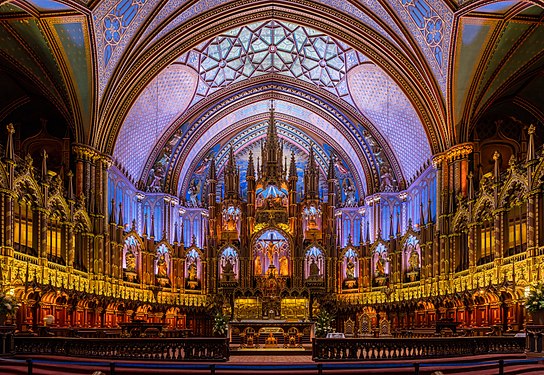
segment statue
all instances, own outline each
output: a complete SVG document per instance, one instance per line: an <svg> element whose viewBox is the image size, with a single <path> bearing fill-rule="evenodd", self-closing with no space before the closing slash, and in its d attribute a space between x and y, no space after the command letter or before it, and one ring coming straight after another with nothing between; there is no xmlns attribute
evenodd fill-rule
<svg viewBox="0 0 544 375"><path fill-rule="evenodd" d="M223 280L226 281L231 281L234 277L234 270L233 265L230 260L226 259L222 266L222 272Z"/></svg>
<svg viewBox="0 0 544 375"><path fill-rule="evenodd" d="M416 272L418 271L420 267L419 262L419 255L415 249L411 252L408 263L409 263L409 265L408 272Z"/></svg>
<svg viewBox="0 0 544 375"><path fill-rule="evenodd" d="M189 200L191 207L198 207L199 205L198 195L199 193L199 187L197 184L196 180L193 180L189 187L189 195L190 199Z"/></svg>
<svg viewBox="0 0 544 375"><path fill-rule="evenodd" d="M273 264L273 259L276 247L272 241L270 241L267 246L266 252L269 260L269 264Z"/></svg>
<svg viewBox="0 0 544 375"><path fill-rule="evenodd" d="M352 207L356 205L355 192L355 186L351 183L349 179L345 180L344 179L343 189L345 196L345 198L344 205L348 207Z"/></svg>
<svg viewBox="0 0 544 375"><path fill-rule="evenodd" d="M189 281L196 281L197 279L197 268L194 262L189 265L188 270Z"/></svg>
<svg viewBox="0 0 544 375"><path fill-rule="evenodd" d="M150 178L151 182L147 189L148 192L160 192L161 190L161 184L162 176L159 174L155 172L155 169L151 169L150 174Z"/></svg>
<svg viewBox="0 0 544 375"><path fill-rule="evenodd" d="M158 260L157 261L157 275L161 277L167 277L168 275L167 270L168 272L168 266L164 254L161 254Z"/></svg>
<svg viewBox="0 0 544 375"><path fill-rule="evenodd" d="M259 275L258 276L262 275L262 267L260 255L255 258L255 275Z"/></svg>
<svg viewBox="0 0 544 375"><path fill-rule="evenodd" d="M126 271L134 272L136 268L136 261L135 256L132 251L128 250L125 255Z"/></svg>
<svg viewBox="0 0 544 375"><path fill-rule="evenodd" d="M355 277L354 273L355 271L355 266L353 257L351 257L348 262L346 268L346 278L351 280L356 278Z"/></svg>
<svg viewBox="0 0 544 375"><path fill-rule="evenodd" d="M377 261L376 264L376 276L381 277L385 276L385 260L380 256Z"/></svg>
<svg viewBox="0 0 544 375"><path fill-rule="evenodd" d="M386 166L383 166L382 169L381 181L380 190L384 192L392 192L394 191L394 187L393 185L394 181L393 177L391 173L391 169Z"/></svg>
<svg viewBox="0 0 544 375"><path fill-rule="evenodd" d="M289 274L288 264L288 260L286 256L284 255L279 259L280 271L280 276L288 276Z"/></svg>
<svg viewBox="0 0 544 375"><path fill-rule="evenodd" d="M319 274L320 270L319 267L316 262L315 259L312 259L309 268L309 276L312 277L318 277L321 275Z"/></svg>

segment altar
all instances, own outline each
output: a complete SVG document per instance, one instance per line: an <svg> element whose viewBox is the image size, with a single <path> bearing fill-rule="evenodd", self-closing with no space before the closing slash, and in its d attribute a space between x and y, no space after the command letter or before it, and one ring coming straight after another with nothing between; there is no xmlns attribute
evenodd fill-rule
<svg viewBox="0 0 544 375"><path fill-rule="evenodd" d="M314 323L301 321L296 322L280 320L247 320L249 321L232 322L228 324L229 339L229 343L242 349L301 349L306 345L310 345L314 336Z"/></svg>

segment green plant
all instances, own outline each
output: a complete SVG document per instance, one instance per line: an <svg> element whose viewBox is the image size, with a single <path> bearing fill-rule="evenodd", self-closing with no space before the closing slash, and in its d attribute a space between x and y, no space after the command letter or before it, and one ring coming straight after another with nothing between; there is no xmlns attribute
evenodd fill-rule
<svg viewBox="0 0 544 375"><path fill-rule="evenodd" d="M544 310L544 283L540 282L531 287L526 295L525 306L528 311L533 313L537 311Z"/></svg>
<svg viewBox="0 0 544 375"><path fill-rule="evenodd" d="M315 332L317 337L326 337L328 333L333 331L332 326L332 322L334 321L334 317L331 314L324 310L321 310L316 317L316 328Z"/></svg>
<svg viewBox="0 0 544 375"><path fill-rule="evenodd" d="M227 332L228 322L228 317L227 317L221 313L217 313L214 318L213 331L214 334L222 336L225 336Z"/></svg>
<svg viewBox="0 0 544 375"><path fill-rule="evenodd" d="M12 295L4 293L5 292L0 292L0 316L12 316L15 314L18 307L18 304L16 300Z"/></svg>

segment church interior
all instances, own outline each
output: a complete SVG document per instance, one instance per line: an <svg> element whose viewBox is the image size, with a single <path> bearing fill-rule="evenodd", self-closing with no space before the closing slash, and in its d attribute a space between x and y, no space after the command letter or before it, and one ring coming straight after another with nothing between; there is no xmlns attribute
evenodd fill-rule
<svg viewBox="0 0 544 375"><path fill-rule="evenodd" d="M521 333L530 319L524 305L529 287L544 278L544 128L544 3L540 0L245 1L241 0L0 0L0 236L1 292L18 301L18 310L9 317L20 333L39 334L43 325L56 335L77 330L124 329L138 323L193 337L214 336L218 318L227 321L230 342L242 346L300 346L314 335L336 332L355 337L433 332L439 325L471 335ZM315 327L323 316L329 316L330 327Z"/></svg>

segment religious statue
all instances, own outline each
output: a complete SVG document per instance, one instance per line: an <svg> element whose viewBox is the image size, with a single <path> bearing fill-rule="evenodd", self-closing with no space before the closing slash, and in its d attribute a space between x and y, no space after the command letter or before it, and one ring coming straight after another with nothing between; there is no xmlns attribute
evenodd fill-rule
<svg viewBox="0 0 544 375"><path fill-rule="evenodd" d="M190 203L191 207L198 207L199 205L198 197L199 191L199 187L195 179L189 186L189 191Z"/></svg>
<svg viewBox="0 0 544 375"><path fill-rule="evenodd" d="M161 277L166 277L168 276L167 271L168 271L168 267L164 254L161 254L158 260L157 261L157 275Z"/></svg>
<svg viewBox="0 0 544 375"><path fill-rule="evenodd" d="M223 280L226 281L230 281L233 279L234 275L234 270L233 265L231 261L227 259L223 264L222 267L222 272Z"/></svg>
<svg viewBox="0 0 544 375"><path fill-rule="evenodd" d="M279 260L280 272L280 276L287 276L289 275L288 264L288 260L286 256L284 254Z"/></svg>
<svg viewBox="0 0 544 375"><path fill-rule="evenodd" d="M385 261L382 257L378 257L378 259L376 263L376 267L375 272L376 270L376 276L381 277L385 276Z"/></svg>
<svg viewBox="0 0 544 375"><path fill-rule="evenodd" d="M354 275L355 270L355 266L353 257L351 258L350 258L346 266L346 278L352 280L350 279L355 279L355 273Z"/></svg>
<svg viewBox="0 0 544 375"><path fill-rule="evenodd" d="M128 250L126 253L125 259L126 267L126 271L133 272L135 271L136 267L136 260L135 256L132 251Z"/></svg>
<svg viewBox="0 0 544 375"><path fill-rule="evenodd" d="M262 275L262 265L260 256L257 256L255 259L255 275Z"/></svg>
<svg viewBox="0 0 544 375"><path fill-rule="evenodd" d="M394 181L393 177L391 173L391 169L386 166L383 166L382 169L381 181L380 190L384 192L392 192L394 191L394 187L393 185Z"/></svg>
<svg viewBox="0 0 544 375"><path fill-rule="evenodd" d="M189 281L196 281L197 279L197 268L194 262L189 265L188 270Z"/></svg>
<svg viewBox="0 0 544 375"><path fill-rule="evenodd" d="M314 278L320 276L319 272L320 272L319 266L317 264L315 260L316 259L312 259L309 268L309 276Z"/></svg>
<svg viewBox="0 0 544 375"><path fill-rule="evenodd" d="M267 246L266 251L267 256L269 260L269 264L273 264L273 260L276 247L272 241L270 241Z"/></svg>
<svg viewBox="0 0 544 375"><path fill-rule="evenodd" d="M419 264L419 255L415 249L411 252L408 262L409 264L408 272L414 272L418 271L420 267Z"/></svg>
<svg viewBox="0 0 544 375"><path fill-rule="evenodd" d="M355 186L351 183L349 179L345 180L344 181L343 188L345 196L345 200L344 202L345 206L350 207L352 207L356 205L355 192Z"/></svg>
<svg viewBox="0 0 544 375"><path fill-rule="evenodd" d="M151 169L149 174L150 178L149 178L151 182L147 188L148 193L149 192L161 192L162 190L162 180L164 176L164 167L163 167L159 162L155 163L154 168Z"/></svg>

